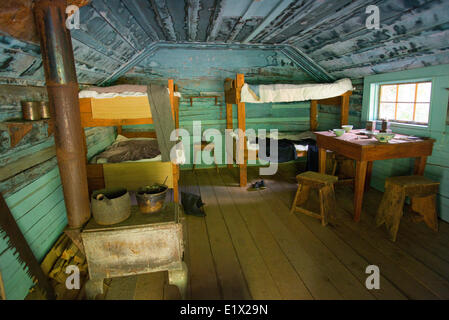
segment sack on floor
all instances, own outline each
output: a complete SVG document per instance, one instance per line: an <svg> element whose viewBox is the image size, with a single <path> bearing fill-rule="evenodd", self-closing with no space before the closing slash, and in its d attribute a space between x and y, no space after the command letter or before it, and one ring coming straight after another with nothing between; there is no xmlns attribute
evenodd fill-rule
<svg viewBox="0 0 449 320"><path fill-rule="evenodd" d="M202 201L200 196L194 194L181 192L181 203L183 207L184 211L185 215L186 214L203 217L206 215L203 208L204 204Z"/></svg>

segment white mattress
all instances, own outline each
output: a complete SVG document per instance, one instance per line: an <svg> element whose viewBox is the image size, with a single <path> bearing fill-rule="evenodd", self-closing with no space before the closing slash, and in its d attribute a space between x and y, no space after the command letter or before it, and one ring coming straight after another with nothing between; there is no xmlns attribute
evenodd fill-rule
<svg viewBox="0 0 449 320"><path fill-rule="evenodd" d="M102 87L91 87L87 89L83 90L79 92L79 98L91 98L100 99L120 97L136 97L147 96L147 86L141 85L116 85L118 86ZM175 91L174 95L181 98L181 93Z"/></svg>
<svg viewBox="0 0 449 320"><path fill-rule="evenodd" d="M299 85L287 84L257 85L252 85L244 84L241 91L241 101L248 103L261 103L284 102L294 102L312 100L331 98L344 94L345 92L354 90L350 79L345 78L330 84L303 84Z"/></svg>

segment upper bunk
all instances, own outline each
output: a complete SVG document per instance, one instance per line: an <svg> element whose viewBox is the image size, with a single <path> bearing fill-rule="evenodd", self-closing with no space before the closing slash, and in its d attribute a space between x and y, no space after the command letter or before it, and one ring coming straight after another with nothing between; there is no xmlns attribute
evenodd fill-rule
<svg viewBox="0 0 449 320"><path fill-rule="evenodd" d="M310 101L310 131L316 130L318 126L317 115L318 110L317 105L329 105L340 106L341 110L340 125L348 124L349 118L349 97L352 95L353 87L350 79L342 79L333 83L319 84L279 84L257 85L251 85L245 82L243 74L237 74L235 80L229 78L225 79L224 88L227 107L232 109L232 104L243 104L240 108L241 110L245 103L278 103L291 102Z"/></svg>
<svg viewBox="0 0 449 320"><path fill-rule="evenodd" d="M122 132L121 126L153 124L154 123L148 98L147 90L147 86L143 85L118 85L109 87L93 87L80 91L79 97L81 124L83 128L89 127L116 126L120 134L129 137L134 137L138 136L145 137L155 137L154 132L142 132L138 133L134 132ZM179 128L179 103L181 95L178 91L177 86L171 78L168 82L168 87L172 115L175 122L175 128Z"/></svg>

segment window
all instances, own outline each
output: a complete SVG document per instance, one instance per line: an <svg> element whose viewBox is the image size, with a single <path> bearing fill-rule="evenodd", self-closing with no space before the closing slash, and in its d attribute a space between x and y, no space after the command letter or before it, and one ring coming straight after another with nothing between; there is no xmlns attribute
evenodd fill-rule
<svg viewBox="0 0 449 320"><path fill-rule="evenodd" d="M378 119L384 119L398 122L420 124L428 124L429 120L430 104L432 82L417 82L415 83L408 83L388 84L380 85L379 94Z"/></svg>

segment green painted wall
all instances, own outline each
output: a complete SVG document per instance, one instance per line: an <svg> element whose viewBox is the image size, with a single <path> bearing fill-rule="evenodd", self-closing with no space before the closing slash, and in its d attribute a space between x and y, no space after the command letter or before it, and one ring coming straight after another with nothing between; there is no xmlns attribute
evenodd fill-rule
<svg viewBox="0 0 449 320"><path fill-rule="evenodd" d="M6 180L0 182L0 190L26 239L37 259L42 260L55 241L61 234L67 223L66 215L61 182L56 157L26 170ZM17 260L17 254L7 246L7 242L4 231L0 229L0 269L3 278L8 299L24 299L33 283ZM54 145L53 136L48 136L46 127L40 123L36 123L30 133L26 135L18 145L12 149L8 132L0 130L0 166L6 165L23 157L32 157L34 153ZM46 99L46 89L40 87L0 86L0 122L21 117L20 100L37 100ZM111 144L114 130L110 128L95 128L86 130L88 149L88 155L91 156Z"/></svg>
<svg viewBox="0 0 449 320"><path fill-rule="evenodd" d="M223 86L225 78L235 78L237 73L245 73L245 81L255 84L272 83L314 83L313 79L301 70L286 56L281 52L270 49L243 49L209 48L199 49L186 47L173 49L161 49L155 54L144 60L118 80L118 83L138 83L143 84L151 82L166 84L169 78L173 78L183 96L180 106L180 127L192 132L193 121L201 121L203 130L210 128L214 128L223 132L226 126L226 113ZM262 104L246 104L247 129L277 129L282 132L297 132L309 130L309 102L294 103ZM319 106L319 128L325 130L334 128L339 126L340 112L339 108L331 106ZM357 88L350 100L350 121L357 126L360 122L362 81L355 82ZM214 105L214 99L195 99L192 107L187 97L191 95L208 95L214 94L221 96L218 107ZM237 128L237 117L236 106L234 106L234 128ZM209 167L203 163L197 167ZM193 154L191 150L190 157L193 162ZM191 168L187 164L184 168Z"/></svg>
<svg viewBox="0 0 449 320"><path fill-rule="evenodd" d="M394 125L392 128L394 132L426 137L430 137L436 140L433 150L432 156L428 158L427 164L425 170L425 176L441 183L438 198L438 204L440 217L449 222L449 129L447 116L448 112L449 89L449 64L390 73L381 74L365 77L363 100L362 121L372 120L369 111L371 91L374 84L378 82L397 81L404 81L416 79L430 79L433 83L432 88L430 122L428 127L418 126L414 126ZM373 170L372 187L384 191L385 177L411 174L413 167L413 159L395 159L390 160L374 162Z"/></svg>

